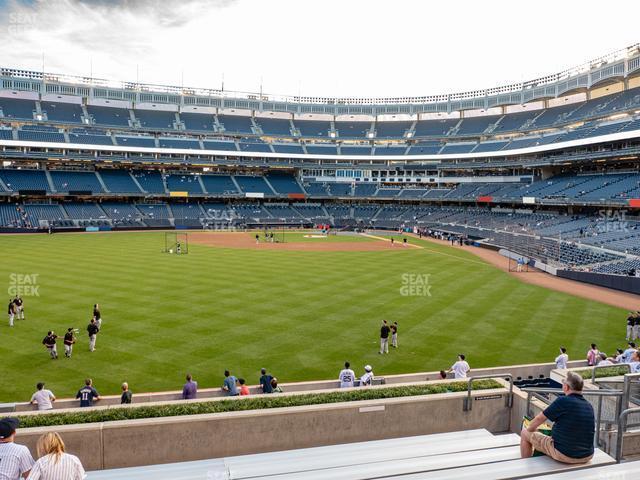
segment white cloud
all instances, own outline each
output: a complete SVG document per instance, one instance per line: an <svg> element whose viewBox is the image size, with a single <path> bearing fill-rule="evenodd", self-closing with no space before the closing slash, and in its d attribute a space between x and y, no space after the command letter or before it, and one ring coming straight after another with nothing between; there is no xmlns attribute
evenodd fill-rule
<svg viewBox="0 0 640 480"><path fill-rule="evenodd" d="M640 2L609 2L604 16L601 8L589 8L584 2L540 0L532 4L502 0L473 1L291 0L233 0L164 2L160 0L42 0L27 4L12 0L0 11L0 42L3 46L3 66L40 70L44 53L46 71L89 76L92 63L94 77L135 81L137 70L141 82L179 85L184 77L184 85L218 88L224 74L226 90L258 91L262 79L264 92L308 95L381 96L440 94L489 87L550 74L638 41L635 21L640 13Z"/></svg>

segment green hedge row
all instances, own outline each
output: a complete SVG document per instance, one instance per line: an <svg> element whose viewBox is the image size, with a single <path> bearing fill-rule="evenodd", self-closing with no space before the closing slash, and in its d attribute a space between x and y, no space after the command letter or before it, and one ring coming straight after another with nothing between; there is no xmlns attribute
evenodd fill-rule
<svg viewBox="0 0 640 480"><path fill-rule="evenodd" d="M617 376L621 376L629 372L628 367L617 366L613 366L609 368L603 368L596 370L596 378L610 377ZM592 369L586 369L584 370L575 371L585 379L592 379Z"/></svg>
<svg viewBox="0 0 640 480"><path fill-rule="evenodd" d="M283 396L275 394L269 396L249 397L215 401L174 404L128 408L93 409L70 413L57 413L19 417L21 428L91 423L112 421L203 414L289 407L389 398L393 398L466 391L468 382L453 382L444 384L366 389L349 391ZM472 390L482 390L498 388L503 386L494 380L479 380L473 382Z"/></svg>

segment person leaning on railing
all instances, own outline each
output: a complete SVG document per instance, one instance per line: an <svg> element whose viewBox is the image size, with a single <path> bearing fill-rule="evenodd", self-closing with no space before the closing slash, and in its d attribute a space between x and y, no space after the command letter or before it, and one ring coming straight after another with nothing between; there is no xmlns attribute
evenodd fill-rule
<svg viewBox="0 0 640 480"><path fill-rule="evenodd" d="M533 455L534 449L547 455L560 462L571 464L586 463L592 458L594 453L593 440L595 432L595 419L592 405L582 396L583 380L581 376L573 372L569 371L566 378L563 382L562 389L565 395L558 398L542 412L533 419L527 428L522 430L520 448L522 457L527 458ZM544 435L536 430L548 420L554 422L551 435Z"/></svg>

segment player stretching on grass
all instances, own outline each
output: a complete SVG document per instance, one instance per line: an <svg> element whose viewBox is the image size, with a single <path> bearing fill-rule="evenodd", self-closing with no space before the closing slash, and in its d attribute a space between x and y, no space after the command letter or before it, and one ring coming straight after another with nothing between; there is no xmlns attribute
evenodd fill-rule
<svg viewBox="0 0 640 480"><path fill-rule="evenodd" d="M397 349L398 345L398 340L397 338L398 324L396 320L390 327L391 332L392 336L392 347Z"/></svg>

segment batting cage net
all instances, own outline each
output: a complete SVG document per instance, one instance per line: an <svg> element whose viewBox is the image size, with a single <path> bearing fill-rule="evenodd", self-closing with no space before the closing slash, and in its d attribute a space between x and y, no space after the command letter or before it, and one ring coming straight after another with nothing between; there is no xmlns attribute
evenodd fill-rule
<svg viewBox="0 0 640 480"><path fill-rule="evenodd" d="M169 232L165 232L164 253L175 254L188 254L189 250L188 233Z"/></svg>

